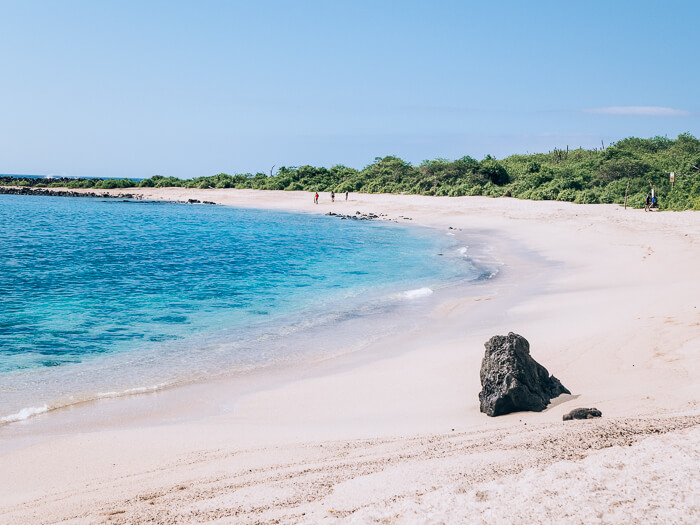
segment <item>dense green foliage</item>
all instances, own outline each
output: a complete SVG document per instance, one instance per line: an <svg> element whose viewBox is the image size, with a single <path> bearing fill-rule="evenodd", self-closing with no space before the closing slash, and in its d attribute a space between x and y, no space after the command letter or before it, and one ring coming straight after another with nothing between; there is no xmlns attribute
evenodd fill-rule
<svg viewBox="0 0 700 525"><path fill-rule="evenodd" d="M255 189L385 193L401 193L448 196L479 195L498 197L504 196L536 200L556 200L580 203L623 203L627 190L629 206L642 207L651 185L655 188L660 208L674 210L693 209L700 210L700 141L690 134L681 134L676 140L660 137L647 139L629 138L620 141L603 150L557 150L547 153L511 156L498 160L490 156L478 161L468 156L452 161L441 159L425 161L417 167L395 156L380 157L360 171L340 165L331 168L307 166L280 168L273 177L263 173L234 175L222 174L185 180L157 175L141 181L110 179L49 180L13 179L12 184L102 189L136 187L251 188ZM677 172L673 191L669 179L669 172Z"/></svg>

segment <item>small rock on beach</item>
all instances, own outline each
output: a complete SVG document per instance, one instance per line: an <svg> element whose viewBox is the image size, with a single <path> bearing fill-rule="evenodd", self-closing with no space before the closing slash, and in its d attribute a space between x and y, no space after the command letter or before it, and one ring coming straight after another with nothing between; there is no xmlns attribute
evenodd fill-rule
<svg viewBox="0 0 700 525"><path fill-rule="evenodd" d="M602 416L602 412L596 408L576 408L571 411L563 416L563 420L567 421L575 419L586 419L599 418Z"/></svg>

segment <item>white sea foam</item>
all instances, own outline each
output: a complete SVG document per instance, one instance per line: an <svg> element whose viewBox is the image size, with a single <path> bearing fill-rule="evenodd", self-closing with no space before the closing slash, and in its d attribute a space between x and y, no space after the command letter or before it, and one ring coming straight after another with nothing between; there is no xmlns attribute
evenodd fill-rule
<svg viewBox="0 0 700 525"><path fill-rule="evenodd" d="M0 418L0 422L7 423L25 420L33 416L44 413L48 411L48 407L46 404L41 407L28 407L22 409L16 413Z"/></svg>
<svg viewBox="0 0 700 525"><path fill-rule="evenodd" d="M139 387L132 388L121 391L100 392L96 394L98 398L110 398L152 392L159 390L167 386L170 383L160 383L158 384L149 386Z"/></svg>
<svg viewBox="0 0 700 525"><path fill-rule="evenodd" d="M401 297L407 299L414 299L419 298L426 297L432 294L433 290L428 287L418 288L420 289L409 290L404 292L400 294Z"/></svg>
<svg viewBox="0 0 700 525"><path fill-rule="evenodd" d="M461 255L466 255L468 248L466 247L461 247L458 249L458 253Z"/></svg>

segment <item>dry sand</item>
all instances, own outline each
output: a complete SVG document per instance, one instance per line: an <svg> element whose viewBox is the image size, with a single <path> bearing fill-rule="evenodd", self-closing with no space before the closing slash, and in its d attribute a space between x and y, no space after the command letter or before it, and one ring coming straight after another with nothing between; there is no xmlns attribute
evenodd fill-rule
<svg viewBox="0 0 700 525"><path fill-rule="evenodd" d="M450 198L353 194L332 204L327 193L316 206L310 193L239 190L142 189L128 192L149 199L214 201L223 204L318 213L380 212L393 220L435 228L436 235L459 232L489 237L491 256L502 262L502 271L488 287L435 304L425 323L409 333L389 335L347 356L283 372L250 377L244 389L220 381L120 400L111 400L0 427L0 523L184 522L263 523L277 522L490 523L561 521L568 523L700 522L700 322L700 213L650 213L608 205L580 205L472 197ZM478 411L479 369L485 339L512 330L529 339L532 354L574 393L557 399L546 411L488 418ZM595 406L603 412L603 419L562 423L562 414L580 406Z"/></svg>

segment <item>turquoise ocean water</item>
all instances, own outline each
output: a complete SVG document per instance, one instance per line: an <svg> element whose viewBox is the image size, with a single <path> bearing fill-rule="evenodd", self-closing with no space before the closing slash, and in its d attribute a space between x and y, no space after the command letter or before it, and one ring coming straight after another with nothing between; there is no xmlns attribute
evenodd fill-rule
<svg viewBox="0 0 700 525"><path fill-rule="evenodd" d="M331 217L200 205L91 199L0 195L0 424L16 421L54 408L92 399L150 391L174 384L335 352L339 345L320 335L337 337L347 345L398 327L410 309L410 303L449 283L482 279L490 272L472 263L452 237L384 222L346 221ZM365 320L381 318L395 321L375 323L374 333L355 333L356 326L373 327Z"/></svg>

